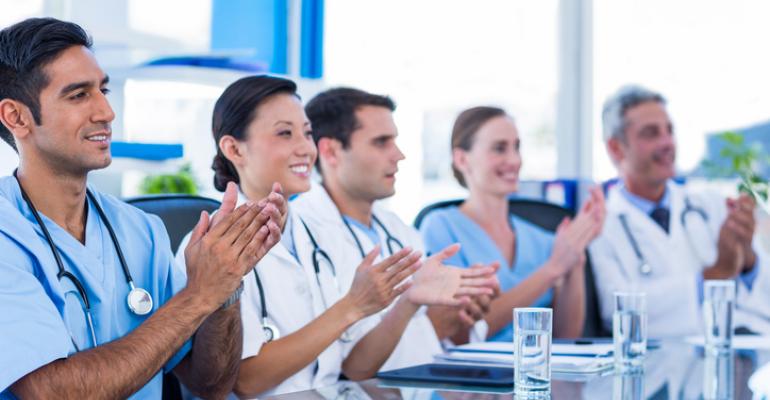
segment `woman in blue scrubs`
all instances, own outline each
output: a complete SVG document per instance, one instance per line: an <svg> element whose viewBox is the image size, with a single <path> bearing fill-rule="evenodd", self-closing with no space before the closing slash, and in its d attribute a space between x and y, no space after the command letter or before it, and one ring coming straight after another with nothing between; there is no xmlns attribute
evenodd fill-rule
<svg viewBox="0 0 770 400"><path fill-rule="evenodd" d="M437 210L427 216L420 227L429 253L452 243L461 243L461 250L447 263L466 267L478 263L498 262L501 266L498 273L502 294L491 303L490 311L485 319L489 326L488 339L494 341L512 341L512 308L529 306L554 308L554 337L578 337L582 331L585 309L584 277L585 249L600 231L604 216L604 200L598 188L593 188L589 199L574 220L564 220L554 234L509 213L508 206L509 195L517 190L522 159L519 150L520 141L517 129L512 118L501 109L490 107L475 107L462 112L455 122L452 133L453 171L458 182L469 190L469 196L461 205Z"/></svg>

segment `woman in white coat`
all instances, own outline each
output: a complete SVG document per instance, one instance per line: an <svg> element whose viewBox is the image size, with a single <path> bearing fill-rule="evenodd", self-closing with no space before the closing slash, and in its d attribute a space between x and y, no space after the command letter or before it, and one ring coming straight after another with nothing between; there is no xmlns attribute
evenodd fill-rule
<svg viewBox="0 0 770 400"><path fill-rule="evenodd" d="M371 251L357 268L339 268L339 272L353 270L352 285L346 293L340 292L337 268L312 243L326 234L319 229L312 231L290 208L282 227L282 239L258 264L252 273L245 277L241 309L243 325L244 349L235 393L241 397L286 393L334 384L343 372L350 379L365 379L373 376L391 352L410 318L422 304L460 304L467 295L492 292L493 270L466 271L439 266L443 255L420 261L421 253L406 248L375 264L374 260L379 250ZM214 160L215 186L221 191L230 181L238 184L243 201L256 201L282 189L287 198L310 189L310 173L317 155L310 133L310 127L292 81L268 76L246 77L230 85L216 103L213 120L213 132L218 150ZM354 324L394 303L394 307L378 326L363 337L356 337ZM357 342L354 346L343 346L343 342Z"/></svg>

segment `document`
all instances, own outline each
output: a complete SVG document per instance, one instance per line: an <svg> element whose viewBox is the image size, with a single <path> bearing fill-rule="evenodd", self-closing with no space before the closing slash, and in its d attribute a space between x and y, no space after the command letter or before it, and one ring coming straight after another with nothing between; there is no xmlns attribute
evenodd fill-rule
<svg viewBox="0 0 770 400"><path fill-rule="evenodd" d="M732 341L732 345L735 350L770 350L770 336L766 335L734 335ZM703 347L705 343L704 337L696 335L697 336L690 336L685 339L687 343L698 346Z"/></svg>
<svg viewBox="0 0 770 400"><path fill-rule="evenodd" d="M594 373L603 371L613 367L612 344L603 343L597 344L569 344L560 343L552 345L551 354L551 368L553 372L568 373ZM513 368L514 360L514 348L513 343L501 342L479 342L450 348L445 354L439 354L434 357L437 362L462 363L507 366Z"/></svg>

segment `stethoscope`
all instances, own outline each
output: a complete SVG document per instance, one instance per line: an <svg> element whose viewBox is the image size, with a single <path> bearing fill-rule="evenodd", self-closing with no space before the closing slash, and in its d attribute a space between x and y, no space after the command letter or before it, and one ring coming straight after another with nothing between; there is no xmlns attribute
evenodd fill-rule
<svg viewBox="0 0 770 400"><path fill-rule="evenodd" d="M325 309L329 309L330 304L326 297L320 278L321 268L321 263L324 262L328 265L332 276L335 289L340 293L340 288L336 272L336 267L327 253L319 246L317 241L305 222L301 218L299 219L313 246L313 249L311 257L316 281L318 285L323 305ZM256 268L254 270L255 279L259 290L259 295L261 306L261 320L266 342L276 340L281 336L277 325L271 322L267 308L266 300L262 283ZM339 340L344 343L352 341L351 335L346 331L340 336Z"/></svg>
<svg viewBox="0 0 770 400"><path fill-rule="evenodd" d="M372 213L372 219L380 228L386 236L385 241L387 247L390 255L393 255L397 251L404 248L404 247L401 241L392 235L382 222ZM349 223L343 216L341 216L343 222L353 238L361 255L362 259L366 257L366 253L358 237Z"/></svg>
<svg viewBox="0 0 770 400"><path fill-rule="evenodd" d="M632 233L628 223L626 214L620 214L619 218L622 227L630 243L638 261L638 269L640 274L644 276L649 276L652 271L651 265L647 262L636 239ZM707 224L709 220L709 216L703 208L694 206L688 197L684 197L685 207L680 216L680 221L685 231L687 226L686 221L689 213L693 214L701 219ZM770 324L770 316L766 315L762 312L753 308L740 304L736 303L736 309L763 320ZM705 261L698 251L689 235L686 235L689 244L700 260L705 265ZM710 243L714 243L713 238Z"/></svg>
<svg viewBox="0 0 770 400"><path fill-rule="evenodd" d="M35 207L24 190L17 176L17 171L13 172L18 184L22 197L31 211L37 223L40 227L53 254L58 267L57 277L60 282L63 278L69 280L76 289L82 301L87 324L92 340L93 347L98 346L91 310L91 304L84 286L76 276L65 269L59 252L47 228ZM127 304L131 312L140 316L148 314L153 308L152 296L144 289L135 287L134 283L115 233L106 215L90 190L86 189L86 194L93 204L100 218L106 226L117 253L127 283L130 289L127 299ZM73 337L71 339L76 351L80 351Z"/></svg>
<svg viewBox="0 0 770 400"><path fill-rule="evenodd" d="M633 234L628 223L626 214L620 214L618 217L624 232L630 243L638 262L638 270L641 275L648 276L652 273L652 268L642 253L640 245ZM694 206L688 197L684 197L685 207L680 216L680 221L684 229L687 230L687 226L686 222L688 214L692 213L700 218L707 224L709 220L708 214L703 208ZM689 235L685 235L694 252L704 261L694 245Z"/></svg>

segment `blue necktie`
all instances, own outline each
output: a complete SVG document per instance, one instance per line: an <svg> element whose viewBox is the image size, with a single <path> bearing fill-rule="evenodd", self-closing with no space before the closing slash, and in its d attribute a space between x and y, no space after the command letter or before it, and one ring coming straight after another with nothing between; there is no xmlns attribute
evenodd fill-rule
<svg viewBox="0 0 770 400"><path fill-rule="evenodd" d="M670 213L667 208L659 207L655 207L650 214L651 218L667 233L669 232L669 225Z"/></svg>

